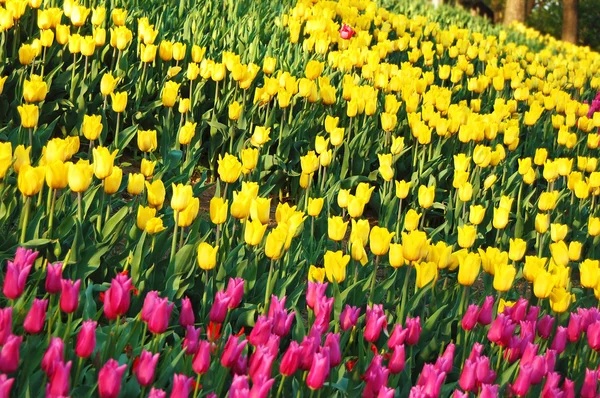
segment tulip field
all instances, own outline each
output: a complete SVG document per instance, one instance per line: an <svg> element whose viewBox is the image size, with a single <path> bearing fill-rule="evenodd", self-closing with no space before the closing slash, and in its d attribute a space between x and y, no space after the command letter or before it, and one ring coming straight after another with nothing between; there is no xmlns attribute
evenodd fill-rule
<svg viewBox="0 0 600 398"><path fill-rule="evenodd" d="M0 397L232 397L597 397L600 374L600 179L600 54L544 36L521 25L496 26L458 9L406 0L157 1L153 0L0 0L0 393Z"/></svg>

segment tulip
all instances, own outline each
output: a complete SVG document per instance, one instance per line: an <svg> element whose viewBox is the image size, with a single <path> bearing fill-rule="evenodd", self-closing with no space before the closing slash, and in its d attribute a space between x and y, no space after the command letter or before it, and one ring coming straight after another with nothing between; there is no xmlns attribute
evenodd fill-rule
<svg viewBox="0 0 600 398"><path fill-rule="evenodd" d="M476 366L476 361L470 360L466 360L465 362L458 382L460 387L464 390L468 392L470 391L475 392L477 387Z"/></svg>
<svg viewBox="0 0 600 398"><path fill-rule="evenodd" d="M15 380L13 377L13 379L9 379L6 375L2 374L1 376L0 374L0 396L7 397L11 396L10 395L10 391Z"/></svg>
<svg viewBox="0 0 600 398"><path fill-rule="evenodd" d="M387 384L387 379L389 374L389 370L382 366L383 357L376 354L373 358L365 372L365 373L362 377L366 382L363 394L370 396L376 396L385 384Z"/></svg>
<svg viewBox="0 0 600 398"><path fill-rule="evenodd" d="M63 279L61 282L62 290L60 298L60 307L63 312L67 313L71 313L77 310L79 299L79 291L81 280L78 280L74 282L71 280L67 280Z"/></svg>
<svg viewBox="0 0 600 398"><path fill-rule="evenodd" d="M382 330L387 327L387 321L381 304L371 306L367 306L364 337L367 341L372 342L377 341Z"/></svg>
<svg viewBox="0 0 600 398"><path fill-rule="evenodd" d="M167 329L169 325L169 319L174 305L172 302L170 305L167 298L158 298L154 304L152 312L148 321L148 330L155 334L160 334L164 333Z"/></svg>
<svg viewBox="0 0 600 398"><path fill-rule="evenodd" d="M235 156L226 153L224 158L219 155L218 164L218 172L220 179L226 183L232 183L238 180L242 170L242 165L239 161Z"/></svg>
<svg viewBox="0 0 600 398"><path fill-rule="evenodd" d="M19 247L16 252L14 260L7 263L7 270L3 286L3 294L9 299L14 300L20 297L24 291L26 280L35 261L39 253Z"/></svg>
<svg viewBox="0 0 600 398"><path fill-rule="evenodd" d="M503 314L499 314L497 318L492 323L488 332L487 336L489 340L501 346L505 346L508 345L511 336L516 326L516 324L512 322L512 320Z"/></svg>
<svg viewBox="0 0 600 398"><path fill-rule="evenodd" d="M405 367L405 348L404 344L394 345L392 355L390 359L388 364L390 373L395 374L401 373Z"/></svg>
<svg viewBox="0 0 600 398"><path fill-rule="evenodd" d="M284 228L286 224L280 224L270 232L267 236L265 246L265 255L269 258L273 260L279 260L283 255L286 242L287 238L287 228Z"/></svg>
<svg viewBox="0 0 600 398"><path fill-rule="evenodd" d="M59 360L54 364L54 370L51 375L49 384L47 385L46 392L47 396L55 397L62 396L67 396L70 390L69 381L72 362L70 361L66 364Z"/></svg>
<svg viewBox="0 0 600 398"><path fill-rule="evenodd" d="M333 283L334 279L338 284L344 281L346 276L346 268L350 260L350 255L343 255L342 251L332 252L328 250L325 254L323 259L324 263L325 272L328 280Z"/></svg>
<svg viewBox="0 0 600 398"><path fill-rule="evenodd" d="M108 177L112 174L113 166L115 157L119 150L115 150L111 153L106 147L99 147L97 148L93 148L93 161L94 173L97 178L103 180Z"/></svg>
<svg viewBox="0 0 600 398"><path fill-rule="evenodd" d="M126 364L119 366L118 362L113 359L109 359L100 370L98 376L98 390L100 398L117 398L120 392L122 381L122 377L126 370L127 366Z"/></svg>
<svg viewBox="0 0 600 398"><path fill-rule="evenodd" d="M516 273L516 269L513 265L503 264L495 264L495 270L494 274L493 285L494 289L500 292L504 292L508 291L511 287L515 277Z"/></svg>
<svg viewBox="0 0 600 398"><path fill-rule="evenodd" d="M333 216L328 219L328 235L330 239L336 241L340 241L344 239L347 230L348 222L343 221L342 217L337 216Z"/></svg>
<svg viewBox="0 0 600 398"><path fill-rule="evenodd" d="M223 367L230 368L234 365L244 348L248 342L246 339L241 342L238 341L238 336L230 335L226 343L222 353L220 361Z"/></svg>
<svg viewBox="0 0 600 398"><path fill-rule="evenodd" d="M45 322L48 303L48 299L42 300L35 298L34 297L34 301L24 321L23 327L27 333L34 334L40 333L43 329Z"/></svg>
<svg viewBox="0 0 600 398"><path fill-rule="evenodd" d="M263 345L267 343L271 335L271 330L273 325L272 321L265 316L260 315L258 318L248 338L248 342L256 347Z"/></svg>
<svg viewBox="0 0 600 398"><path fill-rule="evenodd" d="M301 350L300 345L296 341L292 340L288 348L284 354L280 363L280 373L285 376L291 376L297 371L299 364L300 360Z"/></svg>
<svg viewBox="0 0 600 398"><path fill-rule="evenodd" d="M475 226L470 225L458 226L458 245L462 248L470 248L474 244L477 234L477 230Z"/></svg>
<svg viewBox="0 0 600 398"><path fill-rule="evenodd" d="M90 356L93 352L96 344L96 332L97 322L91 320L87 320L82 323L82 326L78 334L77 339L75 350L76 355L82 358L86 358Z"/></svg>
<svg viewBox="0 0 600 398"><path fill-rule="evenodd" d="M193 326L195 323L195 316L194 311L192 307L190 299L188 297L184 297L181 301L182 305L180 312L179 323L181 327L187 328L187 326Z"/></svg>
<svg viewBox="0 0 600 398"><path fill-rule="evenodd" d="M360 314L360 308L356 307L352 307L347 304L344 309L340 315L340 324L342 331L346 331L356 326L357 321Z"/></svg>
<svg viewBox="0 0 600 398"><path fill-rule="evenodd" d="M427 245L427 236L425 232L416 230L406 233L402 233L402 246L403 250L402 254L405 260L409 262L414 262L418 261L423 258L426 253Z"/></svg>
<svg viewBox="0 0 600 398"><path fill-rule="evenodd" d="M329 355L330 367L333 368L337 366L341 363L342 359L340 347L340 333L327 333L323 347L329 348Z"/></svg>
<svg viewBox="0 0 600 398"><path fill-rule="evenodd" d="M85 192L91 184L94 173L93 168L89 163L89 161L81 159L76 163L68 168L68 183L70 188L73 192L80 193Z"/></svg>
<svg viewBox="0 0 600 398"><path fill-rule="evenodd" d="M375 255L380 256L387 254L390 246L391 240L395 234L394 232L390 233L387 228L383 228L376 226L371 229L369 240L370 240L370 249Z"/></svg>
<svg viewBox="0 0 600 398"><path fill-rule="evenodd" d="M237 308L240 304L242 300L244 292L244 278L230 278L227 285L225 293L229 299L228 309L233 309Z"/></svg>
<svg viewBox="0 0 600 398"><path fill-rule="evenodd" d="M479 255L472 253L468 253L467 256L459 258L459 264L458 281L461 285L466 286L472 285L479 274L480 270L481 259Z"/></svg>
<svg viewBox="0 0 600 398"><path fill-rule="evenodd" d="M216 264L216 259L219 247L219 246L212 247L208 242L201 242L197 249L197 256L198 264L200 268L207 271L215 268Z"/></svg>
<svg viewBox="0 0 600 398"><path fill-rule="evenodd" d="M584 398L591 398L596 397L597 387L597 383L599 371L597 370L585 369L585 375L582 387L580 391L580 396Z"/></svg>
<svg viewBox="0 0 600 398"><path fill-rule="evenodd" d="M21 124L23 128L34 128L37 126L39 117L39 109L37 105L29 104L24 104L26 105L21 105L17 107L19 114L21 118Z"/></svg>
<svg viewBox="0 0 600 398"><path fill-rule="evenodd" d="M18 369L20 348L23 338L22 336L18 336L10 335L0 351L0 372L5 373L13 373Z"/></svg>
<svg viewBox="0 0 600 398"><path fill-rule="evenodd" d="M422 329L419 315L415 318L407 318L405 326L408 331L406 338L406 344L411 345L416 345L419 339Z"/></svg>
<svg viewBox="0 0 600 398"><path fill-rule="evenodd" d="M123 273L119 273L116 277L111 280L111 285L104 295L104 312L107 317L112 320L116 319L118 317L125 315L130 306L130 292L132 289L132 279Z"/></svg>
<svg viewBox="0 0 600 398"><path fill-rule="evenodd" d="M145 387L151 384L154 378L156 366L158 362L159 358L159 353L153 355L151 352L144 350L143 349L140 355L137 364L134 369L137 380L139 384Z"/></svg>
<svg viewBox="0 0 600 398"><path fill-rule="evenodd" d="M50 294L55 294L61 292L62 288L61 282L62 278L63 264L60 262L52 264L50 263L47 265L45 287L46 292Z"/></svg>
<svg viewBox="0 0 600 398"><path fill-rule="evenodd" d="M55 364L63 362L64 358L64 344L61 338L53 337L51 340L49 345L43 356L41 364L42 369L48 377L51 377L54 370Z"/></svg>
<svg viewBox="0 0 600 398"><path fill-rule="evenodd" d="M462 319L461 324L464 330L472 330L476 324L480 309L478 305L472 304L468 306L466 311Z"/></svg>
<svg viewBox="0 0 600 398"><path fill-rule="evenodd" d="M196 373L200 375L205 374L209 370L210 366L210 343L207 341L201 340L198 345L198 349L193 358L192 364L192 368Z"/></svg>
<svg viewBox="0 0 600 398"><path fill-rule="evenodd" d="M288 314L288 312L285 308L286 297L283 297L280 301L276 296L272 295L268 313L268 317L273 321L273 333L278 336L282 337L288 334L290 330L294 317L295 313L294 311Z"/></svg>
<svg viewBox="0 0 600 398"><path fill-rule="evenodd" d="M551 316L547 314L545 314L539 321L537 325L537 329L539 336L545 339L547 339L550 335L551 334L554 322L554 318Z"/></svg>
<svg viewBox="0 0 600 398"><path fill-rule="evenodd" d="M227 314L228 310L228 306L230 299L225 292L219 291L216 295L212 306L209 313L209 318L211 322L218 323L223 323Z"/></svg>
<svg viewBox="0 0 600 398"><path fill-rule="evenodd" d="M26 164L21 167L18 176L17 185L19 190L24 196L29 197L33 196L39 193L43 185L45 178L46 173L44 167L33 167Z"/></svg>
<svg viewBox="0 0 600 398"><path fill-rule="evenodd" d="M318 352L314 353L313 361L308 374L306 381L308 387L313 390L320 389L323 385L325 381L329 374L330 370L329 355L328 348L321 348Z"/></svg>

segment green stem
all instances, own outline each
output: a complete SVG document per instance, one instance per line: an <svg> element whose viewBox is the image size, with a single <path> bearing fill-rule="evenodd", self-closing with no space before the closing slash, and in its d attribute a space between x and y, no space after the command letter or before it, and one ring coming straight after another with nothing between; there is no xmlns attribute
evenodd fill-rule
<svg viewBox="0 0 600 398"><path fill-rule="evenodd" d="M62 340L66 342L68 337L69 337L71 327L73 316L73 312L72 312L68 314L67 327L66 325L65 333Z"/></svg>
<svg viewBox="0 0 600 398"><path fill-rule="evenodd" d="M285 374L284 376L283 374L276 394L276 398L279 398L282 392L283 388L286 378Z"/></svg>
<svg viewBox="0 0 600 398"><path fill-rule="evenodd" d="M78 383L79 378L83 360L83 358L79 357L77 363L77 368L76 370L75 377L73 380L75 385L79 384Z"/></svg>
<svg viewBox="0 0 600 398"><path fill-rule="evenodd" d="M201 377L201 374L197 374L196 381L194 389L194 393L193 397L196 398L198 397L200 381Z"/></svg>
<svg viewBox="0 0 600 398"><path fill-rule="evenodd" d="M269 269L267 284L265 291L263 314L264 315L267 313L268 307L271 291L271 287L273 271L273 259L271 259Z"/></svg>
<svg viewBox="0 0 600 398"><path fill-rule="evenodd" d="M371 282L369 297L369 301L372 306L373 303L373 297L377 272L379 264L380 258L380 256L376 256L375 261L375 265L373 274Z"/></svg>
<svg viewBox="0 0 600 398"><path fill-rule="evenodd" d="M118 150L119 144L119 138L120 120L120 113L117 113L117 117L115 135L115 146Z"/></svg>
<svg viewBox="0 0 600 398"><path fill-rule="evenodd" d="M29 196L27 196L24 200L24 215L20 239L20 243L23 244L25 241L26 237L26 233L29 220L30 210L30 200L31 200Z"/></svg>
<svg viewBox="0 0 600 398"><path fill-rule="evenodd" d="M406 270L405 277L402 290L402 296L400 310L398 318L399 322L400 321L404 319L404 311L407 298L408 289L408 285L410 277L411 269L412 269L410 265L408 265Z"/></svg>
<svg viewBox="0 0 600 398"><path fill-rule="evenodd" d="M176 210L175 211L175 219L174 232L172 238L171 250L170 257L170 262L172 262L175 256L177 246L178 228L178 224L180 212Z"/></svg>
<svg viewBox="0 0 600 398"><path fill-rule="evenodd" d="M77 193L78 211L78 218L81 224L83 223L83 219L82 202L82 193L80 192Z"/></svg>
<svg viewBox="0 0 600 398"><path fill-rule="evenodd" d="M51 202L49 215L48 232L48 238L52 239L52 234L54 218L55 205L57 193L57 189L52 189Z"/></svg>

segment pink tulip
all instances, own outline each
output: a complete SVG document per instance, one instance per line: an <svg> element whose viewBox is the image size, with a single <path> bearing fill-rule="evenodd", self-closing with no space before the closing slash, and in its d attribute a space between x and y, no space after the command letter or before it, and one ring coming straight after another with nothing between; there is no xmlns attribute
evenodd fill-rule
<svg viewBox="0 0 600 398"><path fill-rule="evenodd" d="M489 384L493 383L496 377L496 373L491 369L490 364L490 359L486 356L481 356L475 359L476 365L476 373L477 383L480 385L485 384Z"/></svg>
<svg viewBox="0 0 600 398"><path fill-rule="evenodd" d="M478 323L483 326L488 325L492 322L492 315L494 303L494 296L488 296L485 298L478 316Z"/></svg>
<svg viewBox="0 0 600 398"><path fill-rule="evenodd" d="M18 369L20 354L20 346L24 337L11 335L7 340L0 351L0 372L5 373L10 373L14 372Z"/></svg>
<svg viewBox="0 0 600 398"><path fill-rule="evenodd" d="M185 328L188 326L193 326L195 323L195 318L194 311L192 307L190 299L188 297L184 297L181 301L182 301L182 305L180 313L179 322L180 326Z"/></svg>
<svg viewBox="0 0 600 398"><path fill-rule="evenodd" d="M43 330L45 322L48 303L48 299L41 300L34 297L34 301L24 321L23 325L26 332L30 334L35 334L39 333Z"/></svg>
<svg viewBox="0 0 600 398"><path fill-rule="evenodd" d="M499 385L485 384L484 383L481 387L481 391L479 397L480 398L497 398L499 395Z"/></svg>
<svg viewBox="0 0 600 398"><path fill-rule="evenodd" d="M72 365L72 362L70 361L66 364L61 361L57 361L54 366L54 370L50 378L50 382L47 388L47 395L54 396L68 396L70 388L70 373Z"/></svg>
<svg viewBox="0 0 600 398"><path fill-rule="evenodd" d="M300 361L299 365L300 369L306 371L311 369L315 355L319 347L320 342L320 338L318 339L315 338L310 336L305 336L300 346Z"/></svg>
<svg viewBox="0 0 600 398"><path fill-rule="evenodd" d="M159 358L159 353L153 355L152 353L146 350L142 350L141 354L137 363L134 369L135 374L138 382L141 386L147 386L151 384L154 378L156 366L158 362Z"/></svg>
<svg viewBox="0 0 600 398"><path fill-rule="evenodd" d="M98 390L100 398L117 398L120 393L123 375L127 368L126 364L119 366L119 363L113 359L109 359L100 370L98 376Z"/></svg>
<svg viewBox="0 0 600 398"><path fill-rule="evenodd" d="M72 313L77 310L79 301L79 291L81 280L78 280L74 282L71 280L67 280L63 279L61 282L62 289L60 297L60 307L63 312L68 313Z"/></svg>
<svg viewBox="0 0 600 398"><path fill-rule="evenodd" d="M587 337L588 343L591 348L596 351L600 351L600 321L597 321L589 325L587 332Z"/></svg>
<svg viewBox="0 0 600 398"><path fill-rule="evenodd" d="M406 337L408 333L408 330L403 328L401 324L395 324L393 330L388 340L387 344L390 349L394 348L396 346L404 344Z"/></svg>
<svg viewBox="0 0 600 398"><path fill-rule="evenodd" d="M460 375L458 383L461 388L465 391L476 392L477 385L476 368L476 362L471 360L466 360L463 366L462 371Z"/></svg>
<svg viewBox="0 0 600 398"><path fill-rule="evenodd" d="M525 346L525 348L521 357L521 359L520 366L527 365L531 365L534 359L538 352L538 345L529 343Z"/></svg>
<svg viewBox="0 0 600 398"><path fill-rule="evenodd" d="M81 328L78 334L77 339L75 351L76 355L81 358L88 358L93 352L95 348L96 342L96 332L97 322L91 320L87 320L82 323Z"/></svg>
<svg viewBox="0 0 600 398"><path fill-rule="evenodd" d="M250 390L249 395L250 398L266 398L269 396L269 392L271 388L275 381L275 379L270 378L262 376L255 379L253 379L253 384Z"/></svg>
<svg viewBox="0 0 600 398"><path fill-rule="evenodd" d="M488 339L493 342L501 346L505 347L510 343L510 339L516 326L516 325L510 318L503 314L499 314L496 318L491 325L487 335Z"/></svg>
<svg viewBox="0 0 600 398"><path fill-rule="evenodd" d="M244 278L230 278L227 285L225 292L230 299L228 306L229 309L233 309L237 308L240 304L242 300L244 292Z"/></svg>
<svg viewBox="0 0 600 398"><path fill-rule="evenodd" d="M452 395L452 398L469 398L469 396L468 394L461 391L457 389L457 390L454 391Z"/></svg>
<svg viewBox="0 0 600 398"><path fill-rule="evenodd" d="M558 354L562 353L565 349L567 341L568 333L567 328L560 326L558 326L553 340L551 345L551 349L555 350Z"/></svg>
<svg viewBox="0 0 600 398"><path fill-rule="evenodd" d="M383 358L381 355L375 355L366 370L364 375L361 377L365 380L366 384L363 392L363 396L377 396L382 387L387 386L387 381L389 374L389 370L382 366L382 362Z"/></svg>
<svg viewBox="0 0 600 398"><path fill-rule="evenodd" d="M531 377L532 369L530 365L526 365L519 368L519 373L514 383L511 388L512 392L516 395L521 397L527 395L530 389L531 383Z"/></svg>
<svg viewBox="0 0 600 398"><path fill-rule="evenodd" d="M560 392L560 389L558 388L561 378L560 374L553 372L548 372L545 383L542 390L542 397L551 397L555 396L556 391ZM562 395L561 393L556 395Z"/></svg>
<svg viewBox="0 0 600 398"><path fill-rule="evenodd" d="M505 307L505 314L509 315L512 320L517 323L524 320L526 316L529 304L527 300L523 298L519 298L516 302L512 307Z"/></svg>
<svg viewBox="0 0 600 398"><path fill-rule="evenodd" d="M41 365L42 369L48 377L52 376L54 369L56 363L60 363L64 362L64 343L62 339L58 337L53 337L42 359Z"/></svg>
<svg viewBox="0 0 600 398"><path fill-rule="evenodd" d="M10 336L12 335L12 314L14 308L10 307L0 309L0 346L5 344Z"/></svg>
<svg viewBox="0 0 600 398"><path fill-rule="evenodd" d="M254 381L261 377L270 378L272 365L276 355L271 354L270 350L264 346L259 346L255 350L250 359L248 375Z"/></svg>
<svg viewBox="0 0 600 398"><path fill-rule="evenodd" d="M248 377L245 375L234 375L229 391L229 398L248 398L250 395L250 390L248 382Z"/></svg>
<svg viewBox="0 0 600 398"><path fill-rule="evenodd" d="M268 313L268 318L272 320L273 324L272 332L277 335L281 337L285 336L289 333L295 314L294 310L288 314L288 312L285 308L286 297L283 297L280 301L276 296L272 295L271 302Z"/></svg>
<svg viewBox="0 0 600 398"><path fill-rule="evenodd" d="M322 295L318 300L315 306L314 311L316 318L313 326L318 328L324 331L328 329L333 308L334 301L334 297L328 298Z"/></svg>
<svg viewBox="0 0 600 398"><path fill-rule="evenodd" d="M425 392L425 388L423 386L417 385L411 388L409 392L409 398L429 398L429 395Z"/></svg>
<svg viewBox="0 0 600 398"><path fill-rule="evenodd" d="M403 343L394 347L392 354L389 360L388 366L390 373L395 374L401 373L405 367L405 347Z"/></svg>
<svg viewBox="0 0 600 398"><path fill-rule="evenodd" d="M209 370L211 358L210 345L209 341L201 340L199 343L197 351L193 358L192 367L195 373L200 374L205 374Z"/></svg>
<svg viewBox="0 0 600 398"><path fill-rule="evenodd" d="M330 367L333 368L339 365L342 361L342 356L340 346L340 333L328 333L325 338L324 347L327 347L329 350L329 355Z"/></svg>
<svg viewBox="0 0 600 398"><path fill-rule="evenodd" d="M408 330L406 340L406 344L410 345L414 345L418 343L422 329L419 315L415 318L406 318L406 329Z"/></svg>
<svg viewBox="0 0 600 398"><path fill-rule="evenodd" d="M296 341L292 340L288 348L284 354L281 361L280 366L280 373L285 376L292 376L297 370L299 366L300 357L301 351L300 345Z"/></svg>
<svg viewBox="0 0 600 398"><path fill-rule="evenodd" d="M158 292L154 290L147 293L145 297L141 312L141 320L145 322L149 321L153 311L155 305L158 299L159 299Z"/></svg>
<svg viewBox="0 0 600 398"><path fill-rule="evenodd" d="M192 326L187 326L186 330L186 334L182 344L186 351L186 355L195 355L198 349L199 340L202 328L197 328L197 329Z"/></svg>
<svg viewBox="0 0 600 398"><path fill-rule="evenodd" d="M477 324L477 320L479 315L480 309L476 304L472 304L468 306L468 307L462 319L461 324L463 329L468 331L473 329L476 324Z"/></svg>
<svg viewBox="0 0 600 398"><path fill-rule="evenodd" d="M328 285L327 283L323 283L308 281L308 286L306 296L306 302L308 307L314 310L317 304L321 298L325 296L326 289Z"/></svg>
<svg viewBox="0 0 600 398"><path fill-rule="evenodd" d="M446 373L437 371L434 366L430 364L426 364L423 369L419 378L416 385L422 386L424 391L428 396L432 396L436 397L439 396L441 387L446 377Z"/></svg>
<svg viewBox="0 0 600 398"><path fill-rule="evenodd" d="M321 348L318 352L314 353L314 357L306 381L308 387L313 390L320 389L329 375L330 369L328 348Z"/></svg>
<svg viewBox="0 0 600 398"><path fill-rule="evenodd" d="M373 306L367 306L364 336L365 339L370 342L374 342L377 341L380 335L381 331L387 327L387 320L383 308L383 304L373 304Z"/></svg>
<svg viewBox="0 0 600 398"><path fill-rule="evenodd" d="M264 346L268 348L271 353L276 357L279 355L279 344L281 339L279 336L275 335L271 335L271 336Z"/></svg>
<svg viewBox="0 0 600 398"><path fill-rule="evenodd" d="M434 366L439 371L445 372L447 374L451 372L453 365L454 356L455 350L455 346L452 342L446 346L446 349L442 355L438 357Z"/></svg>
<svg viewBox="0 0 600 398"><path fill-rule="evenodd" d="M228 307L230 299L224 291L219 291L216 295L215 299L209 313L209 318L211 322L218 323L223 323L226 317L228 311Z"/></svg>
<svg viewBox="0 0 600 398"><path fill-rule="evenodd" d="M56 263L47 265L47 270L46 274L45 287L46 292L50 294L56 294L61 292L62 288L62 284L61 283L62 279L63 265L61 261Z"/></svg>
<svg viewBox="0 0 600 398"><path fill-rule="evenodd" d="M551 334L554 323L554 317L550 316L551 315L545 314L539 321L537 325L537 329L538 335L544 339L547 339L550 335Z"/></svg>
<svg viewBox="0 0 600 398"><path fill-rule="evenodd" d="M581 321L582 321L581 317L577 314L571 312L567 330L567 335L570 342L576 342L579 338L582 330L581 325Z"/></svg>
<svg viewBox="0 0 600 398"><path fill-rule="evenodd" d="M360 308L356 307L350 306L346 304L344 309L340 315L340 324L342 331L346 331L356 326L360 313Z"/></svg>
<svg viewBox="0 0 600 398"><path fill-rule="evenodd" d="M478 343L474 343L470 354L468 358L470 360L475 360L481 356L484 348L482 344Z"/></svg>
<svg viewBox="0 0 600 398"><path fill-rule="evenodd" d="M5 374L0 374L0 397L5 398L11 397L10 396L10 391L15 380L15 379L8 378Z"/></svg>
<svg viewBox="0 0 600 398"><path fill-rule="evenodd" d="M540 383L546 374L546 361L544 356L535 356L531 363L532 370L531 377L531 384L536 385Z"/></svg>
<svg viewBox="0 0 600 398"><path fill-rule="evenodd" d="M341 39L348 40L356 33L349 25L343 24L342 28L339 31Z"/></svg>
<svg viewBox="0 0 600 398"><path fill-rule="evenodd" d="M580 391L580 396L583 398L595 398L596 396L598 375L599 374L598 370L586 369L583 384Z"/></svg>
<svg viewBox="0 0 600 398"><path fill-rule="evenodd" d="M241 354L238 358L231 369L233 373L233 374L244 375L248 373L248 355Z"/></svg>
<svg viewBox="0 0 600 398"><path fill-rule="evenodd" d="M169 321L172 310L174 305L172 302L170 305L167 298L159 298L155 305L151 316L148 322L148 329L151 333L156 334L160 334L164 333L167 329L169 325Z"/></svg>
<svg viewBox="0 0 600 398"><path fill-rule="evenodd" d="M531 322L535 324L537 321L540 311L540 307L538 306L530 306L526 316L525 319L526 321Z"/></svg>
<svg viewBox="0 0 600 398"><path fill-rule="evenodd" d="M149 393L148 398L166 398L166 392L160 389L152 388Z"/></svg>
<svg viewBox="0 0 600 398"><path fill-rule="evenodd" d="M555 370L556 361L556 357L557 355L556 351L551 349L547 349L545 355L545 362L546 366L545 367L546 371L546 375L551 372Z"/></svg>
<svg viewBox="0 0 600 398"><path fill-rule="evenodd" d="M248 342L252 345L256 347L260 345L266 344L270 337L272 328L273 322L265 316L260 315L257 320L253 328L248 337Z"/></svg>
<svg viewBox="0 0 600 398"><path fill-rule="evenodd" d="M563 398L574 398L575 396L575 382L569 379L565 378L565 380L563 384Z"/></svg>
<svg viewBox="0 0 600 398"><path fill-rule="evenodd" d="M112 279L109 289L105 292L104 299L104 312L107 318L113 320L117 319L117 317L125 315L129 308L130 304L130 298L132 287L132 279L124 273L119 273L116 277Z"/></svg>
<svg viewBox="0 0 600 398"><path fill-rule="evenodd" d="M173 381L173 387L169 398L186 398L190 395L193 379L183 374L174 374Z"/></svg>
<svg viewBox="0 0 600 398"><path fill-rule="evenodd" d="M244 339L240 343L237 336L230 335L224 348L221 357L221 365L227 368L231 368L235 363L245 347L248 341Z"/></svg>
<svg viewBox="0 0 600 398"><path fill-rule="evenodd" d="M16 252L14 260L7 262L7 269L3 287L3 294L9 299L14 300L20 297L24 291L26 280L35 261L39 253L19 247Z"/></svg>

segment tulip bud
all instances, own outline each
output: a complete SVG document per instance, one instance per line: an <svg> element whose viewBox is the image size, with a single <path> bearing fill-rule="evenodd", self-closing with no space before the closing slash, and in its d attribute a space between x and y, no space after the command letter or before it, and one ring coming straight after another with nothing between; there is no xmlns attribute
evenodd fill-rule
<svg viewBox="0 0 600 398"><path fill-rule="evenodd" d="M48 299L42 300L35 298L34 297L34 301L25 319L23 326L26 332L30 334L35 334L39 333L43 330L45 322L48 303Z"/></svg>

